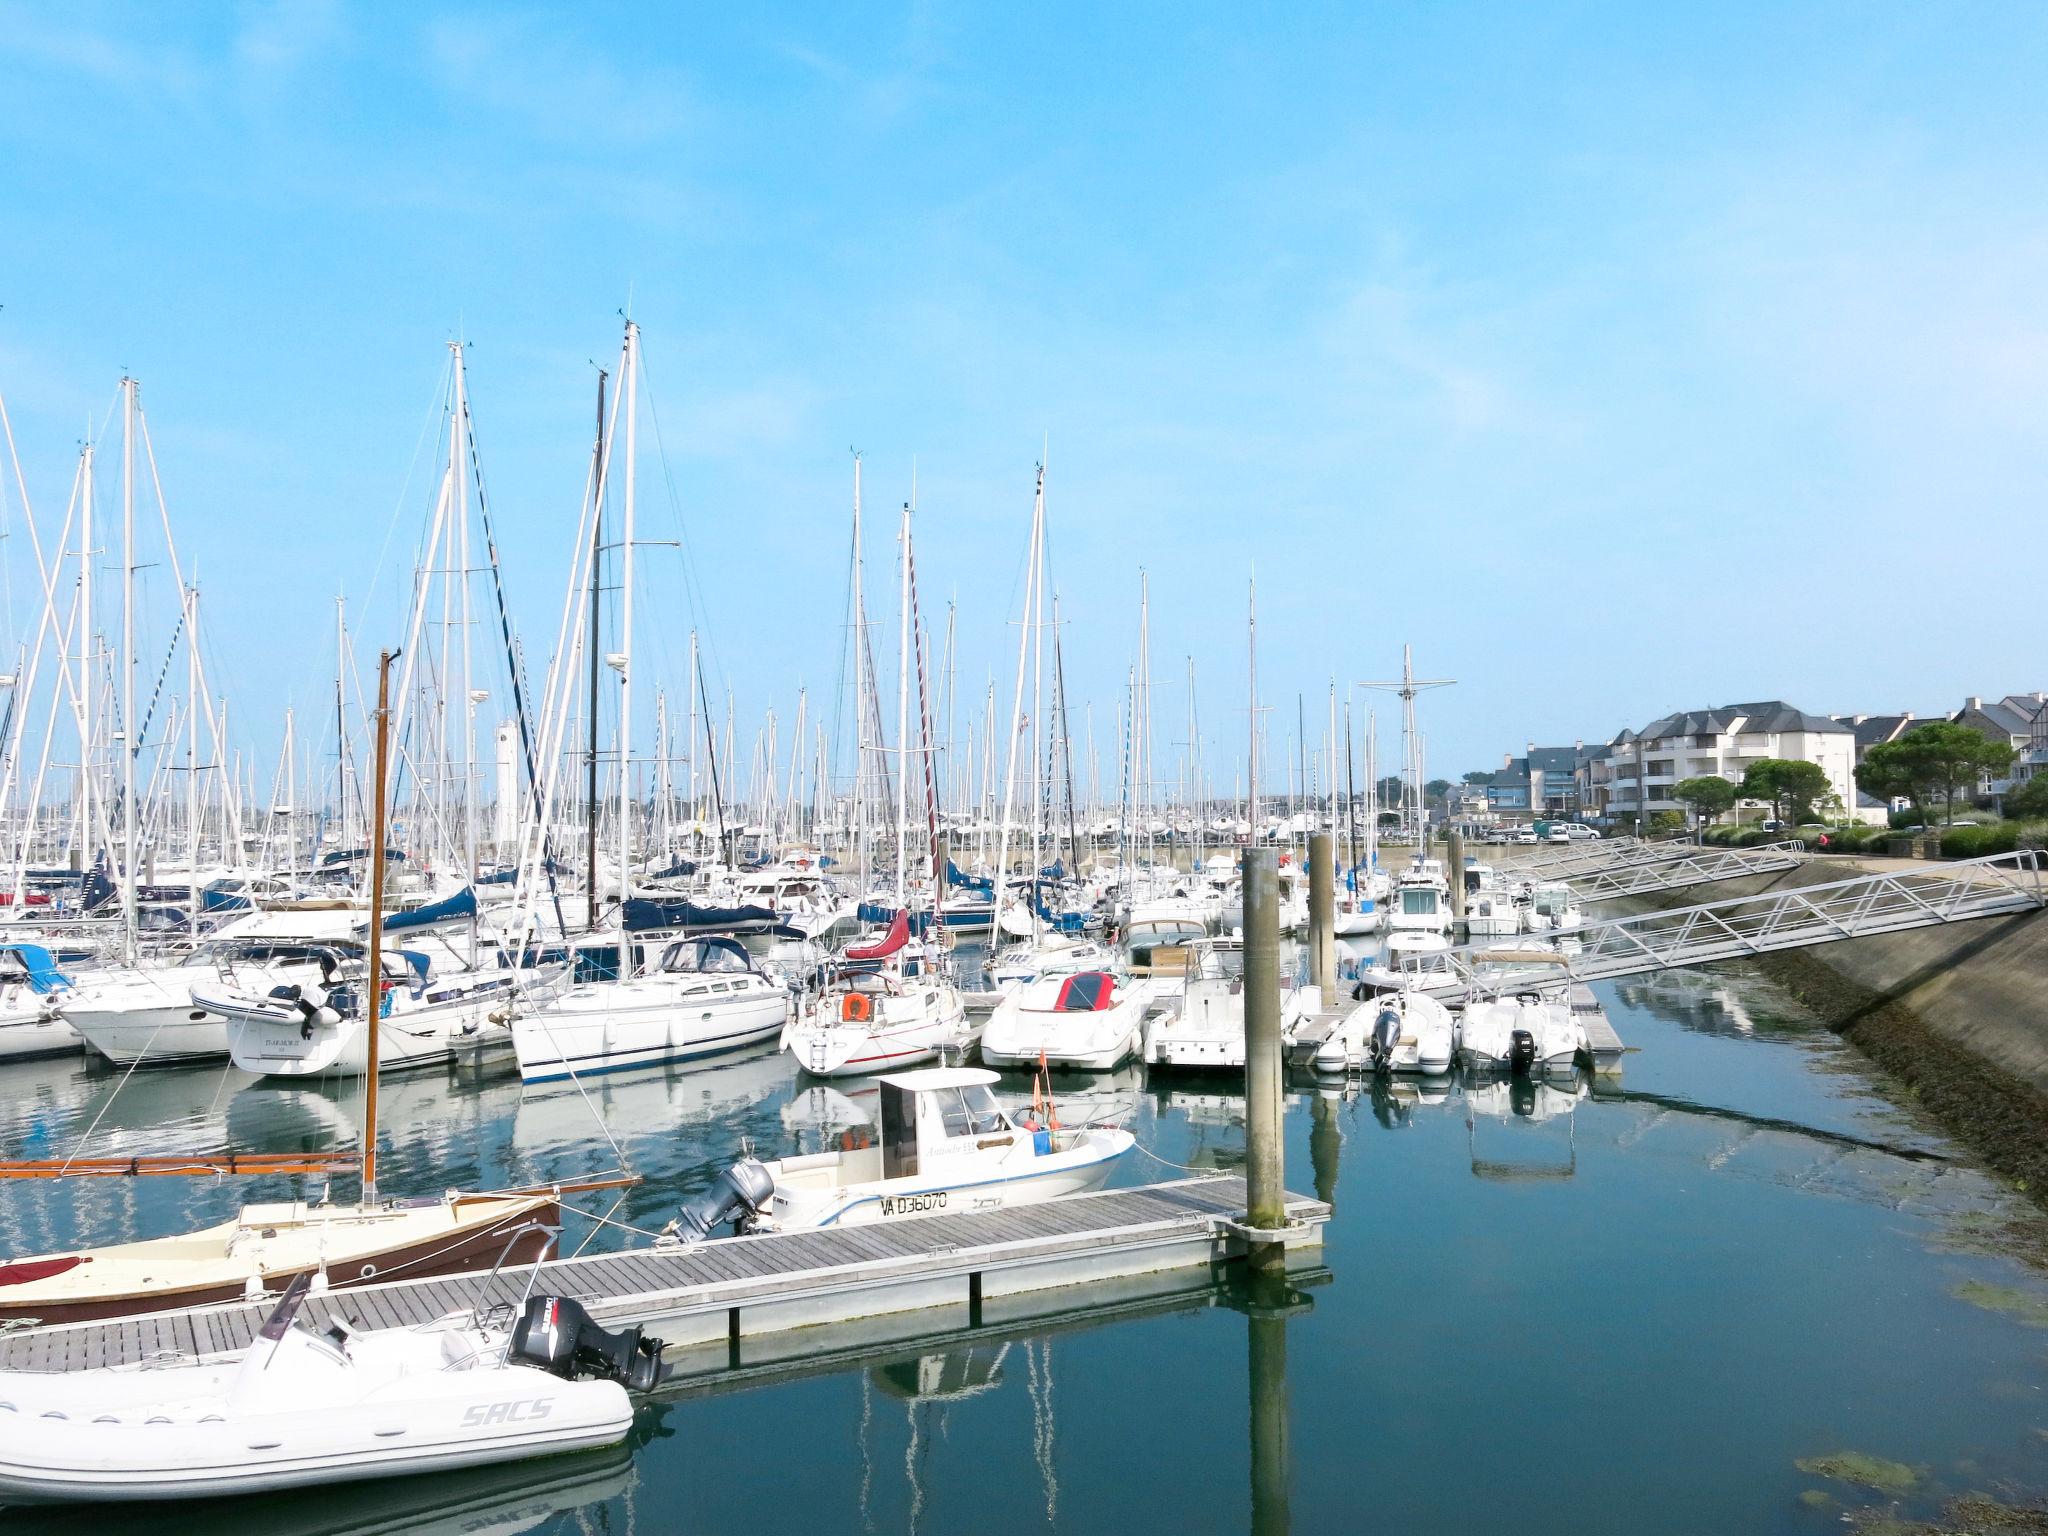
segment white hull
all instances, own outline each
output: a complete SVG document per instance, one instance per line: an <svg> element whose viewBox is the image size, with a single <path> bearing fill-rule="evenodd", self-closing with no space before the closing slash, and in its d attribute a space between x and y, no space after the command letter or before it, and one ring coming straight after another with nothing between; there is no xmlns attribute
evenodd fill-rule
<svg viewBox="0 0 2048 1536"><path fill-rule="evenodd" d="M969 1167L935 1173L815 1189L803 1187L802 1174L835 1162L841 1154L827 1153L767 1165L777 1184L772 1210L759 1224L765 1231L870 1224L934 1215L995 1210L1036 1203L1102 1188L1133 1139L1127 1131L1098 1129L1083 1133L1079 1145L1024 1161L979 1170Z"/></svg>
<svg viewBox="0 0 2048 1536"><path fill-rule="evenodd" d="M962 1049L971 1038L964 1009L953 994L949 1005L941 1004L937 1011L901 1021L876 1020L870 1023L843 1022L813 1015L789 1024L783 1032L784 1045L804 1072L820 1078L869 1075L938 1060L942 1052Z"/></svg>
<svg viewBox="0 0 2048 1536"><path fill-rule="evenodd" d="M0 1019L0 1060L12 1060L59 1054L77 1049L81 1039L75 1028L64 1018L45 1015L39 1011Z"/></svg>
<svg viewBox="0 0 2048 1536"><path fill-rule="evenodd" d="M1112 1071L1139 1052L1143 1042L1145 1016L1153 993L1144 982L1118 987L1108 1008L1061 1010L1053 1005L1059 992L1075 978L1047 977L1008 994L991 1015L983 1031L979 1050L984 1064L995 1067L1036 1067L1041 1061L1048 1066L1090 1071Z"/></svg>
<svg viewBox="0 0 2048 1536"><path fill-rule="evenodd" d="M239 1069L263 1075L294 1078L362 1075L368 1068L368 1034L359 1018L312 1023L309 1034L299 1022L264 1018L231 1019L225 1024L230 1057ZM386 1016L379 1023L379 1071L389 1073L446 1064L458 1054L509 1041L508 1031L488 1019L489 1003L473 1002L413 1009Z"/></svg>
<svg viewBox="0 0 2048 1536"><path fill-rule="evenodd" d="M89 1369L65 1373L0 1372L0 1396L16 1409L0 1452L0 1503L163 1500L258 1493L371 1478L442 1472L614 1444L629 1432L634 1410L625 1389L610 1381L565 1381L537 1369L472 1353L491 1346L472 1332L451 1328L436 1331L384 1330L354 1335L345 1351L294 1329L278 1344L259 1337L240 1361L224 1364Z"/></svg>
<svg viewBox="0 0 2048 1536"><path fill-rule="evenodd" d="M228 1056L227 1026L224 1018L206 1012L196 1021L192 1016L197 1011L188 998L162 1007L111 1012L68 1006L64 1014L86 1045L114 1064L125 1066L141 1062L161 1064L215 1060Z"/></svg>
<svg viewBox="0 0 2048 1536"><path fill-rule="evenodd" d="M523 1082L541 1082L717 1056L778 1038L789 1019L787 995L778 991L726 1000L710 1009L665 1001L643 1006L579 1007L573 992L553 1009L515 1019L511 1036Z"/></svg>

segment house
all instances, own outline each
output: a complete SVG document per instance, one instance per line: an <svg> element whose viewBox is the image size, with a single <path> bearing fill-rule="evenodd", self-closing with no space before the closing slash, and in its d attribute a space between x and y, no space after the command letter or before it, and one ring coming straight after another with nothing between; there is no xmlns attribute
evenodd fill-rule
<svg viewBox="0 0 2048 1536"><path fill-rule="evenodd" d="M1954 722L1977 730L1991 740L2009 743L2020 755L2009 776L1984 776L1979 787L1981 793L2002 794L2028 778L2042 763L2033 754L2043 715L2048 713L2048 694L2037 692L2029 694L2013 694L1994 700L1972 695L1950 719Z"/></svg>
<svg viewBox="0 0 2048 1536"><path fill-rule="evenodd" d="M1671 796L1676 784L1690 778L1715 774L1739 785L1751 764L1766 758L1813 762L1821 767L1832 789L1846 807L1855 804L1856 731L1832 717L1809 714L1779 699L1669 714L1636 731L1624 730L1610 742L1604 774L1595 773L1595 782L1605 784L1597 814L1607 819L1689 809Z"/></svg>
<svg viewBox="0 0 2048 1536"><path fill-rule="evenodd" d="M1468 776L1468 781L1485 788L1489 809L1497 816L1579 820L1583 803L1581 766L1586 754L1583 740L1568 747L1541 747L1529 742L1522 757L1504 753L1502 767L1486 774Z"/></svg>

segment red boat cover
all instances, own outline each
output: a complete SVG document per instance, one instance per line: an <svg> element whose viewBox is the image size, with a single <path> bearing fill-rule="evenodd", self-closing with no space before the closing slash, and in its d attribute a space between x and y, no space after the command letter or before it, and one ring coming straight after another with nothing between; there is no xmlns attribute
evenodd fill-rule
<svg viewBox="0 0 2048 1536"><path fill-rule="evenodd" d="M28 1283L61 1274L90 1261L88 1257L74 1255L0 1266L0 1286Z"/></svg>
<svg viewBox="0 0 2048 1536"><path fill-rule="evenodd" d="M845 957L850 960L861 961L885 958L898 952L908 943L909 927L907 912L898 910L885 936L876 944L864 946L850 946L845 952Z"/></svg>
<svg viewBox="0 0 2048 1536"><path fill-rule="evenodd" d="M1060 990L1055 1005L1055 1011L1066 1012L1106 1011L1113 1003L1114 978L1110 974L1100 971L1079 973L1067 978Z"/></svg>

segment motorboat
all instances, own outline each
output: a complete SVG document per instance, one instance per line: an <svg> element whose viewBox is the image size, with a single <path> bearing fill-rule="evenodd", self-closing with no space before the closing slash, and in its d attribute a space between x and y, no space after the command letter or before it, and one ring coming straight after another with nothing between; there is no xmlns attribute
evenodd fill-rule
<svg viewBox="0 0 2048 1536"><path fill-rule="evenodd" d="M1350 1073L1443 1075L1452 1071L1456 1056L1456 1030L1452 1014L1444 1004L1423 992L1405 989L1382 991L1362 983L1356 993L1358 1004L1316 1048L1311 1062L1316 1072L1326 1074Z"/></svg>
<svg viewBox="0 0 2048 1536"><path fill-rule="evenodd" d="M292 1285L250 1344L232 1359L140 1363L63 1372L0 1372L0 1504L211 1498L452 1470L617 1444L635 1419L631 1390L648 1391L660 1380L662 1344L635 1327L613 1333L597 1326L577 1302L556 1296L531 1296L515 1320L509 1308L453 1314L422 1327L361 1329L335 1316L319 1331L301 1316L315 1294L304 1278Z"/></svg>
<svg viewBox="0 0 2048 1536"><path fill-rule="evenodd" d="M729 937L708 935L671 941L648 971L615 980L595 980L572 986L533 1011L517 1011L510 1029L522 1081L535 1082L715 1056L778 1038L791 1016L789 987L763 973L741 942Z"/></svg>
<svg viewBox="0 0 2048 1536"><path fill-rule="evenodd" d="M191 1008L224 1018L230 1058L240 1070L278 1077L357 1076L366 1070L369 1062L365 968L330 956L322 965L320 979L278 985L262 993L200 982L190 988ZM460 1051L510 1044L506 1023L517 977L512 969L471 970L435 975L423 950L409 947L380 956L377 1019L380 1070L394 1072L446 1064Z"/></svg>
<svg viewBox="0 0 2048 1536"><path fill-rule="evenodd" d="M964 1003L932 952L910 941L907 913L898 911L887 934L876 944L848 947L828 973L819 992L794 1014L782 1032L782 1043L803 1071L819 1077L867 1075L933 1061L946 1052L963 1050L973 1039Z"/></svg>
<svg viewBox="0 0 2048 1536"><path fill-rule="evenodd" d="M1533 886L1526 920L1529 932L1569 932L1583 926L1583 914L1569 885L1563 882L1539 882Z"/></svg>
<svg viewBox="0 0 2048 1536"><path fill-rule="evenodd" d="M57 1010L70 991L71 979L57 969L54 958L44 946L18 943L0 946L0 1060L14 1060L65 1053L79 1048L79 1035L74 1028Z"/></svg>
<svg viewBox="0 0 2048 1536"><path fill-rule="evenodd" d="M980 1044L982 1061L991 1066L1030 1067L1040 1065L1099 1071L1114 1070L1139 1049L1152 992L1148 983L1121 981L1109 971L1095 970L1064 976L1049 976L1022 986L1004 996L986 1022Z"/></svg>
<svg viewBox="0 0 2048 1536"><path fill-rule="evenodd" d="M1146 1032L1144 1058L1149 1066L1240 1071L1245 1068L1244 945L1241 935L1198 940L1189 951L1179 1008L1154 1020Z"/></svg>
<svg viewBox="0 0 2048 1536"><path fill-rule="evenodd" d="M1079 936L1047 932L1034 939L1008 945L990 954L983 967L991 984L999 989L1051 976L1064 976L1107 967L1114 958L1110 950L1097 941Z"/></svg>
<svg viewBox="0 0 2048 1536"><path fill-rule="evenodd" d="M1429 868L1438 862L1418 860L1396 879L1389 905L1388 928L1394 932L1447 933L1451 924L1448 890L1439 868Z"/></svg>
<svg viewBox="0 0 2048 1536"><path fill-rule="evenodd" d="M193 1005L192 987L263 993L273 988L319 981L325 960L361 952L351 932L354 913L342 908L316 912L257 912L237 919L176 964L116 966L80 974L57 1007L89 1047L116 1065L158 1065L224 1059L229 1053L225 1016Z"/></svg>
<svg viewBox="0 0 2048 1536"><path fill-rule="evenodd" d="M1485 951L1474 957L1474 991L1463 1007L1459 1030L1460 1048L1469 1066L1479 1072L1505 1072L1519 1077L1572 1074L1579 1056L1588 1049L1586 1032L1571 1003L1569 962L1553 950Z"/></svg>
<svg viewBox="0 0 2048 1536"><path fill-rule="evenodd" d="M1018 1206L1101 1188L1135 1139L1127 1129L1095 1125L1061 1130L1055 1113L1007 1112L994 1097L995 1072L976 1068L932 1068L882 1076L878 1082L879 1138L872 1144L761 1163L747 1158L724 1173L708 1194L686 1206L663 1239L670 1244L696 1242L729 1220L746 1232L853 1225Z"/></svg>
<svg viewBox="0 0 2048 1536"><path fill-rule="evenodd" d="M1516 900L1514 892L1494 867L1477 860L1468 860L1463 875L1465 883L1465 918L1467 934L1473 938L1513 937L1523 931L1523 908Z"/></svg>

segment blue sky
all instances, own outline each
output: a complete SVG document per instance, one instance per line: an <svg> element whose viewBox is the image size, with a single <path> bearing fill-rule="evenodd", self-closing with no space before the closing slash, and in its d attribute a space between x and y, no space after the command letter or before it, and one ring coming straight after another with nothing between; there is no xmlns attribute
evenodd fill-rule
<svg viewBox="0 0 2048 1536"><path fill-rule="evenodd" d="M641 323L668 478L651 536L683 538L702 602L685 595L674 552L650 551L641 605L670 664L701 624L746 719L836 681L850 466L858 444L878 520L918 483L926 611L959 602L963 693L1006 668L1036 458L1049 440L1053 570L1070 618L1068 675L1105 739L1135 638L1138 566L1151 572L1161 759L1179 736L1184 658L1196 659L1213 776L1226 784L1242 748L1245 578L1257 562L1263 690L1271 702L1396 669L1406 640L1426 673L1460 680L1426 702L1432 769L1454 774L1525 742L1599 738L1673 708L1776 695L1817 711L1953 708L1962 695L2048 686L2032 598L2048 545L2048 100L2048 14L2035 5L703 7L0 6L0 376L40 516L60 515L77 443L128 369L141 379L166 487L243 726L266 744L288 697L309 708L326 687L328 598L348 591L368 645L397 634L402 556L430 509L417 447L452 335L466 336L481 443L528 647L551 635L587 452L593 359L609 360L627 301Z"/></svg>

